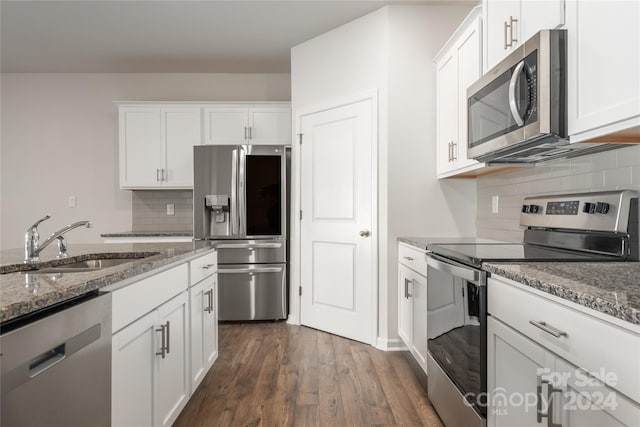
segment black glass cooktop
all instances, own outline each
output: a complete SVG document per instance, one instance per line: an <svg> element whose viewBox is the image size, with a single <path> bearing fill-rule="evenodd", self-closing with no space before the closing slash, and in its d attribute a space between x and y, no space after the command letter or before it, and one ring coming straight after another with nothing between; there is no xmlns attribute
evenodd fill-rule
<svg viewBox="0 0 640 427"><path fill-rule="evenodd" d="M527 244L498 243L500 244L444 244L428 245L426 249L444 257L456 260L462 263L479 267L485 262L581 262L621 261L619 257L574 251L568 251Z"/></svg>

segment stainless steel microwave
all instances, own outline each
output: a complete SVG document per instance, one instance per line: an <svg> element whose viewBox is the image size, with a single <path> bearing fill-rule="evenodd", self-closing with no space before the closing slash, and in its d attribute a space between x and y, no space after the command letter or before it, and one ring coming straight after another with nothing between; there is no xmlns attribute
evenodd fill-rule
<svg viewBox="0 0 640 427"><path fill-rule="evenodd" d="M570 151L567 130L566 30L543 30L528 40L467 89L468 127L468 156L483 162L517 163L538 161L557 157L564 152Z"/></svg>

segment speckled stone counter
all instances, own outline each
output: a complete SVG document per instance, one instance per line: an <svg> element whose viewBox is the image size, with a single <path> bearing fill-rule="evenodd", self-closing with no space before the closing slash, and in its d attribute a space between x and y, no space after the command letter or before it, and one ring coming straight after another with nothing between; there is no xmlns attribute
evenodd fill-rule
<svg viewBox="0 0 640 427"><path fill-rule="evenodd" d="M503 264L483 263L483 269L493 274L499 275L531 287L637 325L640 325L640 262L612 263L581 263L537 263ZM492 292L489 286L488 292Z"/></svg>
<svg viewBox="0 0 640 427"><path fill-rule="evenodd" d="M145 231L125 231L123 232L105 233L100 235L101 237L110 238L117 238L121 237L125 238L136 237L192 237L193 233L189 231L155 231L151 232Z"/></svg>
<svg viewBox="0 0 640 427"><path fill-rule="evenodd" d="M146 256L142 258L135 258L126 263L93 271L65 273L37 273L36 266L22 264L24 257L24 249L13 249L1 251L2 273L0 277L0 323L17 318L130 278L170 264L179 262L210 250L215 246L207 241L194 243L160 243L69 245L69 258L62 260L55 260L56 250L46 249L41 256L41 267L52 266L77 261L100 258L123 258L131 256Z"/></svg>

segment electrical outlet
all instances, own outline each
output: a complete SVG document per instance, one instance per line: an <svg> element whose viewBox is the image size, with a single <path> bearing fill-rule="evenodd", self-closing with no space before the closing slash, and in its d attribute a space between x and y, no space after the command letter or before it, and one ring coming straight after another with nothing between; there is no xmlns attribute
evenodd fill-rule
<svg viewBox="0 0 640 427"><path fill-rule="evenodd" d="M492 199L492 213L497 214L499 211L499 196L497 195L493 195L491 201Z"/></svg>
<svg viewBox="0 0 640 427"><path fill-rule="evenodd" d="M68 207L71 208L76 208L77 206L77 197L72 195L68 197Z"/></svg>
<svg viewBox="0 0 640 427"><path fill-rule="evenodd" d="M173 204L167 204L166 207L166 214L169 215L174 215L175 213L175 205Z"/></svg>

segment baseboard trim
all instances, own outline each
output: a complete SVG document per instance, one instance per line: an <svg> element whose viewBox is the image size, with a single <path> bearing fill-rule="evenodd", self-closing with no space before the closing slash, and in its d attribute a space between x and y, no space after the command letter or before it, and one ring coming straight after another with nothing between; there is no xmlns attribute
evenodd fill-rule
<svg viewBox="0 0 640 427"><path fill-rule="evenodd" d="M404 342L399 338L390 339L386 339L381 337L377 337L377 339L375 347L380 350L385 351L407 351L408 349Z"/></svg>
<svg viewBox="0 0 640 427"><path fill-rule="evenodd" d="M295 316L291 314L290 314L287 319L286 323L288 324L295 325L300 325L297 321Z"/></svg>

